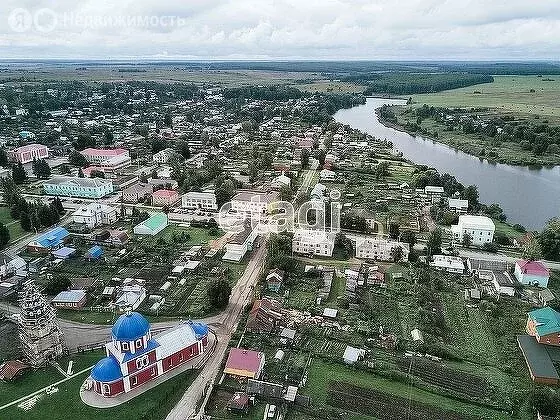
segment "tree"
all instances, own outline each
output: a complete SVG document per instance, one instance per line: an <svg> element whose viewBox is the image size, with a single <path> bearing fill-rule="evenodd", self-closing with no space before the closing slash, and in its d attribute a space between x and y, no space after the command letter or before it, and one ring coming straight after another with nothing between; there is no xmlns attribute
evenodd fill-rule
<svg viewBox="0 0 560 420"><path fill-rule="evenodd" d="M59 168L59 172L62 174L69 174L71 172L69 166L66 164L61 164Z"/></svg>
<svg viewBox="0 0 560 420"><path fill-rule="evenodd" d="M105 178L105 174L103 171L99 170L92 170L90 173L90 178Z"/></svg>
<svg viewBox="0 0 560 420"><path fill-rule="evenodd" d="M376 166L374 171L375 177L377 180L385 178L389 175L389 163L385 161L382 161Z"/></svg>
<svg viewBox="0 0 560 420"><path fill-rule="evenodd" d="M180 141L177 145L176 149L179 154L185 159L189 159L191 157L191 153L189 147L188 142L184 141Z"/></svg>
<svg viewBox="0 0 560 420"><path fill-rule="evenodd" d="M12 166L12 177L13 181L17 184L21 184L27 180L27 174L21 162L18 162L18 163Z"/></svg>
<svg viewBox="0 0 560 420"><path fill-rule="evenodd" d="M104 144L107 145L112 145L114 142L114 137L113 133L109 130L107 129L104 133Z"/></svg>
<svg viewBox="0 0 560 420"><path fill-rule="evenodd" d="M397 263L401 261L403 259L404 255L403 248L399 245L391 249L391 255L393 262Z"/></svg>
<svg viewBox="0 0 560 420"><path fill-rule="evenodd" d="M292 189L288 186L286 185L282 185L279 191L279 197L280 201L291 201L293 198L293 193Z"/></svg>
<svg viewBox="0 0 560 420"><path fill-rule="evenodd" d="M325 162L326 154L325 150L321 149L319 150L318 150L316 155L317 159L318 160L321 167L323 166Z"/></svg>
<svg viewBox="0 0 560 420"><path fill-rule="evenodd" d="M71 282L69 278L64 276L57 275L52 277L46 285L44 291L48 295L55 295L63 291L68 290L71 286Z"/></svg>
<svg viewBox="0 0 560 420"><path fill-rule="evenodd" d="M391 222L389 225L389 235L392 239L396 239L399 237L400 231L400 226L399 224L395 222Z"/></svg>
<svg viewBox="0 0 560 420"><path fill-rule="evenodd" d="M0 249L2 248L9 243L10 239L10 233L8 228L2 223L0 223Z"/></svg>
<svg viewBox="0 0 560 420"><path fill-rule="evenodd" d="M469 248L472 244L472 237L470 234L466 233L464 234L461 242L463 246Z"/></svg>
<svg viewBox="0 0 560 420"><path fill-rule="evenodd" d="M409 244L410 246L411 251L417 241L415 233L412 231L406 230L408 231L403 231L401 234L401 241Z"/></svg>
<svg viewBox="0 0 560 420"><path fill-rule="evenodd" d="M85 176L83 171L81 167L78 170L78 174L77 174L79 178L84 178Z"/></svg>
<svg viewBox="0 0 560 420"><path fill-rule="evenodd" d="M226 307L229 301L232 289L229 283L225 280L221 279L222 280L215 280L210 283L207 293L211 306L218 309L222 309Z"/></svg>
<svg viewBox="0 0 560 420"><path fill-rule="evenodd" d="M470 185L464 189L461 195L462 200L463 199L468 200L469 204L469 210L473 211L477 211L479 207L479 195L477 187L474 185Z"/></svg>
<svg viewBox="0 0 560 420"><path fill-rule="evenodd" d="M168 127L172 127L173 126L171 113L169 112L167 112L164 116L164 125Z"/></svg>
<svg viewBox="0 0 560 420"><path fill-rule="evenodd" d="M74 166L81 167L79 168L87 167L89 164L87 160L84 155L75 150L74 150L69 154L68 159L69 163Z"/></svg>
<svg viewBox="0 0 560 420"><path fill-rule="evenodd" d="M428 256L440 253L442 244L442 232L440 228L437 228L429 234L426 246Z"/></svg>
<svg viewBox="0 0 560 420"><path fill-rule="evenodd" d="M32 226L30 217L28 213L26 212L22 212L19 217L20 221L21 228L25 231L28 232L32 230Z"/></svg>
<svg viewBox="0 0 560 420"><path fill-rule="evenodd" d="M354 250L353 246L352 241L348 238L341 232L336 234L334 243L334 247L341 253L343 258L348 258L352 256Z"/></svg>
<svg viewBox="0 0 560 420"><path fill-rule="evenodd" d="M6 167L9 165L8 158L6 151L3 147L1 150L0 148L0 166L5 167Z"/></svg>
<svg viewBox="0 0 560 420"><path fill-rule="evenodd" d="M303 149L301 153L301 165L303 169L307 168L309 164L309 150L307 149Z"/></svg>
<svg viewBox="0 0 560 420"><path fill-rule="evenodd" d="M51 176L51 171L50 167L47 162L43 159L38 159L40 160L34 160L32 166L32 170L35 175L38 179L47 179Z"/></svg>
<svg viewBox="0 0 560 420"><path fill-rule="evenodd" d="M542 232L538 236L538 242L544 259L549 260L560 261L560 218L552 218L547 224L544 228Z"/></svg>
<svg viewBox="0 0 560 420"><path fill-rule="evenodd" d="M216 187L215 192L217 204L219 208L224 204L230 201L233 196L235 191L235 187L233 183L230 179L227 179L221 183Z"/></svg>

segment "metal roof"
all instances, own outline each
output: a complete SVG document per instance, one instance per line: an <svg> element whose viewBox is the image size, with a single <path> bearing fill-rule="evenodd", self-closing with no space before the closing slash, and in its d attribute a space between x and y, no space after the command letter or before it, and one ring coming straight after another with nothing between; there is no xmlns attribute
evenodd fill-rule
<svg viewBox="0 0 560 420"><path fill-rule="evenodd" d="M61 292L53 298L52 302L57 303L78 303L86 296L86 292L83 290L72 290L68 291L63 291Z"/></svg>

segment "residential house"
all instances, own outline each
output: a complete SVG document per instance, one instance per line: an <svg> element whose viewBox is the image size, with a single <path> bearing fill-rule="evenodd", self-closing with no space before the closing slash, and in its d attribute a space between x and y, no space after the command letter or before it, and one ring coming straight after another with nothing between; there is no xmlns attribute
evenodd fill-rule
<svg viewBox="0 0 560 420"><path fill-rule="evenodd" d="M433 203L437 203L440 201L444 194L444 188L440 186L427 186L424 188L424 192L432 204Z"/></svg>
<svg viewBox="0 0 560 420"><path fill-rule="evenodd" d="M323 181L334 181L336 176L336 173L333 171L328 169L324 169L320 171L320 180Z"/></svg>
<svg viewBox="0 0 560 420"><path fill-rule="evenodd" d="M350 346L346 346L343 356L343 359L344 363L349 364L351 365L364 358L366 351L363 349L355 348Z"/></svg>
<svg viewBox="0 0 560 420"><path fill-rule="evenodd" d="M52 250L57 249L63 246L69 237L69 232L65 228L61 227L57 227L44 233L28 244L27 247L28 251L33 252L48 252Z"/></svg>
<svg viewBox="0 0 560 420"><path fill-rule="evenodd" d="M284 279L284 271L276 268L271 270L270 270L266 278L267 288L271 291L278 292Z"/></svg>
<svg viewBox="0 0 560 420"><path fill-rule="evenodd" d="M527 333L531 336L535 338L538 343L555 346L560 346L560 313L553 309L547 306L539 309L534 310L528 313L526 328Z"/></svg>
<svg viewBox="0 0 560 420"><path fill-rule="evenodd" d="M152 195L152 206L172 206L179 201L179 196L178 192L174 190L160 189L161 190L154 191Z"/></svg>
<svg viewBox="0 0 560 420"><path fill-rule="evenodd" d="M146 183L138 183L127 188L122 191L122 201L128 203L135 203L142 202L153 194L153 185Z"/></svg>
<svg viewBox="0 0 560 420"><path fill-rule="evenodd" d="M84 307L87 300L87 295L85 290L70 290L68 291L63 291L58 294L52 299L51 303L54 307L62 309L69 309L78 310Z"/></svg>
<svg viewBox="0 0 560 420"><path fill-rule="evenodd" d="M225 365L224 373L237 377L242 378L258 379L260 376L264 367L265 361L265 353L239 348L231 348Z"/></svg>
<svg viewBox="0 0 560 420"><path fill-rule="evenodd" d="M291 179L283 173L282 174L274 178L271 183L271 188L276 189L280 189L283 187L290 187L291 183Z"/></svg>
<svg viewBox="0 0 560 420"><path fill-rule="evenodd" d="M450 210L456 213L461 214L466 214L468 210L468 206L469 204L468 200L465 200L453 198L449 198L448 201L448 206Z"/></svg>
<svg viewBox="0 0 560 420"><path fill-rule="evenodd" d="M336 236L336 232L318 230L302 229L296 229L292 241L292 249L294 253L303 254L310 254L331 257L334 249L334 244Z"/></svg>
<svg viewBox="0 0 560 420"><path fill-rule="evenodd" d="M72 214L73 222L79 224L83 224L92 229L102 225L109 225L115 222L118 218L118 213L116 208L104 204L96 203L91 203L81 207Z"/></svg>
<svg viewBox="0 0 560 420"><path fill-rule="evenodd" d="M356 237L355 242L356 258L383 261L393 261L394 257L394 249L398 247L402 248L402 256L401 261L408 261L408 257L410 252L410 248L409 244L389 239L373 237L362 237Z"/></svg>
<svg viewBox="0 0 560 420"><path fill-rule="evenodd" d="M545 288L538 291L537 295L539 302L542 306L548 306L549 303L555 300L555 297L551 290L547 288Z"/></svg>
<svg viewBox="0 0 560 420"><path fill-rule="evenodd" d="M453 273L463 274L465 270L465 264L462 258L458 257L451 256L445 255L434 255L429 263L431 267Z"/></svg>
<svg viewBox="0 0 560 420"><path fill-rule="evenodd" d="M520 260L515 263L514 275L521 284L541 287L545 288L548 287L548 282L550 275L549 269L540 261Z"/></svg>
<svg viewBox="0 0 560 420"><path fill-rule="evenodd" d="M95 199L104 197L114 192L113 181L100 178L85 178L61 176L56 176L43 183L43 187L46 194L51 195L72 197L89 198Z"/></svg>
<svg viewBox="0 0 560 420"><path fill-rule="evenodd" d="M131 310L135 310L143 302L146 297L146 289L142 285L132 282L127 283L117 289L116 295L116 299L114 304L117 310L121 312L125 312Z"/></svg>
<svg viewBox="0 0 560 420"><path fill-rule="evenodd" d="M170 148L166 148L166 149L160 151L154 154L152 158L154 162L161 164L165 164L169 162L170 159L174 156L178 155L176 151L174 149Z"/></svg>
<svg viewBox="0 0 560 420"><path fill-rule="evenodd" d="M270 333L284 322L284 312L280 303L276 300L264 296L262 299L255 300L252 308L249 313L246 325L246 329L249 331L259 333Z"/></svg>

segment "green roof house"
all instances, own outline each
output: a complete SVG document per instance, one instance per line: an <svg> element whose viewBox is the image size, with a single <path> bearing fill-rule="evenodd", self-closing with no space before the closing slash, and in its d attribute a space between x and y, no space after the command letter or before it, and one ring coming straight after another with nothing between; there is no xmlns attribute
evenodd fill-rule
<svg viewBox="0 0 560 420"><path fill-rule="evenodd" d="M168 224L168 219L165 213L158 212L152 215L146 220L140 223L133 228L133 233L140 235L150 235L154 236L165 228Z"/></svg>
<svg viewBox="0 0 560 420"><path fill-rule="evenodd" d="M549 307L545 307L529 312L526 329L528 334L534 337L540 343L549 345L560 346L560 313Z"/></svg>

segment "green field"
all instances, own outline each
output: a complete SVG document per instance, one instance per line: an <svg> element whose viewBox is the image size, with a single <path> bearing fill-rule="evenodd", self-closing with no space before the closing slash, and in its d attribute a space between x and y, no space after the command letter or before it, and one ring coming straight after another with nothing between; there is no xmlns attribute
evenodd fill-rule
<svg viewBox="0 0 560 420"><path fill-rule="evenodd" d="M494 82L435 93L412 95L413 101L418 104L424 104L445 107L484 107L493 108L506 113L512 113L524 116L530 116L539 115L548 119L551 124L560 124L560 103L558 99L560 95L560 76L494 76ZM549 82L545 79L554 79Z"/></svg>
<svg viewBox="0 0 560 420"><path fill-rule="evenodd" d="M196 375L195 371L188 371L174 377L152 389L147 393L117 407L106 409L98 409L87 406L80 399L79 390L88 373L85 373L58 385L58 392L50 395L44 394L33 408L27 411L22 410L15 405L0 411L0 418L4 420L18 420L22 419L33 420L49 419L66 420L84 419L82 420L125 419L131 418L140 419L163 419L179 399ZM7 384L0 384L0 391L2 401L11 401L64 378L53 368L48 368L31 373L13 383ZM75 362L76 370L84 369L86 364L93 365L101 356L99 352L71 356ZM66 360L62 360L60 365L65 366Z"/></svg>
<svg viewBox="0 0 560 420"><path fill-rule="evenodd" d="M365 90L366 86L350 82L338 81L319 80L315 81L310 81L310 83L299 83L293 86L305 92L317 93L361 93Z"/></svg>

